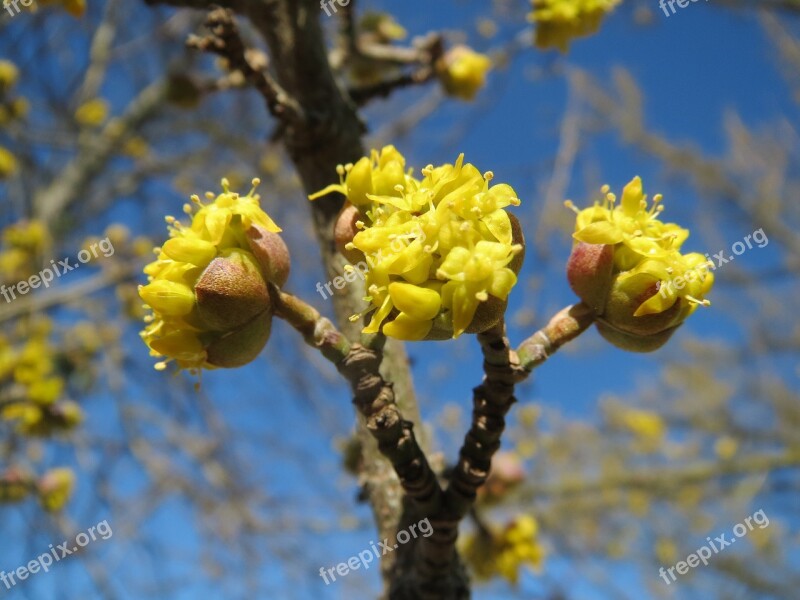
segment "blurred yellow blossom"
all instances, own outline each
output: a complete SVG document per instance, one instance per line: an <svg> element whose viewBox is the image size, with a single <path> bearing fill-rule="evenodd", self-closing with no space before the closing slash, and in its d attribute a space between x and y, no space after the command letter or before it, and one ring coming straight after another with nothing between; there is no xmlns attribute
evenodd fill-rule
<svg viewBox="0 0 800 600"><path fill-rule="evenodd" d="M474 51L467 46L459 45L448 51L437 64L437 73L446 92L450 95L466 100L472 100L485 85L487 73L491 69L492 63L488 56Z"/></svg>
<svg viewBox="0 0 800 600"><path fill-rule="evenodd" d="M518 581L520 568L527 565L538 572L541 568L545 557L545 550L540 541L538 523L532 516L523 515L511 522L500 532L489 530L477 532L460 541L461 552L478 579L485 580L498 575L503 577L515 585Z"/></svg>
<svg viewBox="0 0 800 600"><path fill-rule="evenodd" d="M573 38L588 36L596 32L606 14L610 12L619 4L621 0L532 0L533 9L528 19L536 24L536 32L535 43L539 48L559 48L563 53L567 51Z"/></svg>
<svg viewBox="0 0 800 600"><path fill-rule="evenodd" d="M15 64L7 59L0 59L0 93L13 87L18 80L19 72Z"/></svg>
<svg viewBox="0 0 800 600"><path fill-rule="evenodd" d="M16 158L11 152L0 145L0 180L6 179L13 175L17 170L18 167Z"/></svg>
<svg viewBox="0 0 800 600"><path fill-rule="evenodd" d="M57 468L49 471L42 476L37 483L37 490L40 502L45 510L49 512L56 512L61 510L67 503L71 497L75 484L75 476L71 469L65 468Z"/></svg>
<svg viewBox="0 0 800 600"><path fill-rule="evenodd" d="M101 125L108 118L109 110L109 106L107 101L101 98L95 98L85 102L79 106L75 113L75 118L78 123L85 126L94 127Z"/></svg>

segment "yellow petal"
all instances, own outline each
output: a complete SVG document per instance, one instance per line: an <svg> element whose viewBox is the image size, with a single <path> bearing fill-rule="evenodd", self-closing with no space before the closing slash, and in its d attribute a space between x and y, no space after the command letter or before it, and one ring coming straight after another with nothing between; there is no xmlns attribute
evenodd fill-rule
<svg viewBox="0 0 800 600"><path fill-rule="evenodd" d="M181 360L194 360L200 357L204 356L205 352L202 344L194 333L187 331L179 331L167 335L161 338L152 340L149 345L154 350L162 355Z"/></svg>
<svg viewBox="0 0 800 600"><path fill-rule="evenodd" d="M432 327L433 320L417 320L402 311L393 321L383 326L383 333L387 336L406 341L416 341L424 339Z"/></svg>
<svg viewBox="0 0 800 600"><path fill-rule="evenodd" d="M157 280L139 289L139 294L144 301L155 310L167 316L183 316L191 312L195 304L195 296L191 288L185 285L171 281Z"/></svg>
<svg viewBox="0 0 800 600"><path fill-rule="evenodd" d="M498 242L505 244L511 244L512 240L512 231L510 218L507 212L502 209L498 209L483 218L482 221L487 227Z"/></svg>
<svg viewBox="0 0 800 600"><path fill-rule="evenodd" d="M627 215L631 217L637 214L642 207L643 193L642 182L640 177L636 175L623 189L621 205L623 212Z"/></svg>
<svg viewBox="0 0 800 600"><path fill-rule="evenodd" d="M507 298L511 290L517 282L517 277L513 271L507 268L503 268L493 274L490 287L488 291L492 295L503 300Z"/></svg>
<svg viewBox="0 0 800 600"><path fill-rule="evenodd" d="M392 310L394 308L391 297L388 294L387 296L378 310L374 314L370 322L362 331L364 333L374 334L379 332L383 322Z"/></svg>
<svg viewBox="0 0 800 600"><path fill-rule="evenodd" d="M460 336L471 323L480 300L475 297L476 291L466 284L460 284L454 289L452 299L452 318L454 338Z"/></svg>
<svg viewBox="0 0 800 600"><path fill-rule="evenodd" d="M612 245L623 241L624 237L622 231L613 224L607 221L601 221L592 223L574 233L573 237L579 241L592 244L608 244Z"/></svg>
<svg viewBox="0 0 800 600"><path fill-rule="evenodd" d="M394 282L389 285L389 293L394 306L411 318L422 321L433 319L438 313L441 307L441 297L436 291L424 288L411 284L406 283Z"/></svg>
<svg viewBox="0 0 800 600"><path fill-rule="evenodd" d="M163 245L162 250L168 257L176 261L190 263L202 267L207 266L216 255L216 248L213 243L198 239L193 239L186 237L177 237L169 240Z"/></svg>

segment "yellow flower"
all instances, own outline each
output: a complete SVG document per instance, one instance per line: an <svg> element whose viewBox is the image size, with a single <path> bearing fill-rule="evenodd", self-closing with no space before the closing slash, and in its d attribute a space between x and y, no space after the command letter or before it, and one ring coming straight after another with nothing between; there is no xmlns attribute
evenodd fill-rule
<svg viewBox="0 0 800 600"><path fill-rule="evenodd" d="M42 476L37 483L37 490L40 502L43 508L49 512L56 512L61 510L67 503L72 495L75 483L75 476L71 469L65 468L57 468L49 471Z"/></svg>
<svg viewBox="0 0 800 600"><path fill-rule="evenodd" d="M148 155L149 149L147 142L143 138L136 136L128 140L124 145L122 150L125 155L134 158L142 158Z"/></svg>
<svg viewBox="0 0 800 600"><path fill-rule="evenodd" d="M712 263L699 253L680 254L681 247L689 235L689 231L675 224L662 222L659 217L663 209L660 195L656 195L649 207L640 177L635 177L623 190L621 201L604 186L603 202L579 211L569 200L566 205L577 214L574 237L576 243L568 263L567 273L570 285L579 297L596 312L598 330L610 341L628 350L651 351L663 345L678 326L699 307L711 304L705 298L713 284Z"/></svg>
<svg viewBox="0 0 800 600"><path fill-rule="evenodd" d="M622 425L631 432L644 439L659 440L663 437L666 431L666 426L662 418L657 414L649 411L632 409L625 409L620 416Z"/></svg>
<svg viewBox="0 0 800 600"><path fill-rule="evenodd" d="M359 210L358 231L344 248L362 252L369 269L366 274L367 299L375 311L364 331L407 340L442 339L485 330L502 316L508 294L517 280L516 273L521 265L522 241L521 232L505 208L519 203L514 190L506 184L490 186L492 173L481 174L472 164L464 164L462 155L452 164L425 167L420 180L405 172L405 159L392 145L339 169L341 182L310 196L312 200L333 191L343 193Z"/></svg>
<svg viewBox="0 0 800 600"><path fill-rule="evenodd" d="M532 22L536 22L536 45L541 48L559 48L562 52L566 52L573 38L588 36L596 32L606 14L610 12L619 4L621 0L532 0L533 9L528 18Z"/></svg>
<svg viewBox="0 0 800 600"><path fill-rule="evenodd" d="M7 90L14 86L18 80L19 72L15 64L8 60L0 59L0 91Z"/></svg>
<svg viewBox="0 0 800 600"><path fill-rule="evenodd" d="M538 572L541 568L545 557L545 551L539 538L539 527L535 518L524 514L511 522L501 531L490 530L478 533L465 539L460 545L463 556L474 572L477 578L485 580L498 575L504 577L513 584L518 583L520 567L527 565Z"/></svg>
<svg viewBox="0 0 800 600"><path fill-rule="evenodd" d="M373 194L389 196L397 193L395 189L397 185L404 186L413 179L405 174L405 159L394 146L387 145L380 152L373 150L370 157L364 157L355 163L337 167L341 183L330 185L308 197L311 201L334 192L340 193L346 196L349 202L360 208L367 208L371 206L372 202L368 196Z"/></svg>
<svg viewBox="0 0 800 600"><path fill-rule="evenodd" d="M91 127L95 127L100 125L107 119L109 111L109 106L106 100L99 98L95 98L85 102L75 111L75 119L81 125Z"/></svg>
<svg viewBox="0 0 800 600"><path fill-rule="evenodd" d="M158 259L144 268L150 282L138 291L153 313L141 335L153 355L167 357L155 367L162 370L170 359L181 367L190 369L240 366L252 360L266 344L271 330L272 308L268 288L269 283L282 286L288 277L289 263L288 249L276 233L281 230L259 206L259 196L254 192L259 180L253 180L253 189L245 196L229 192L229 181L222 179L223 193L216 196L208 193L209 204L203 204L198 196L191 197L198 209L186 204L184 211L193 216L191 225L187 226L168 216L170 237L157 252Z"/></svg>
<svg viewBox="0 0 800 600"><path fill-rule="evenodd" d="M17 169L17 162L15 156L9 151L1 146L0 147L0 180L6 179L14 174Z"/></svg>
<svg viewBox="0 0 800 600"><path fill-rule="evenodd" d="M437 65L437 72L446 92L450 95L466 100L472 100L485 85L487 72L491 69L492 63L488 56L474 51L468 47L460 45L449 50Z"/></svg>
<svg viewBox="0 0 800 600"><path fill-rule="evenodd" d="M714 453L722 460L729 460L735 456L739 448L739 444L736 439L728 435L724 435L715 441L714 446Z"/></svg>
<svg viewBox="0 0 800 600"><path fill-rule="evenodd" d="M43 221L33 219L18 222L5 229L2 233L2 241L12 247L26 250L35 253L41 250L45 245L49 235Z"/></svg>

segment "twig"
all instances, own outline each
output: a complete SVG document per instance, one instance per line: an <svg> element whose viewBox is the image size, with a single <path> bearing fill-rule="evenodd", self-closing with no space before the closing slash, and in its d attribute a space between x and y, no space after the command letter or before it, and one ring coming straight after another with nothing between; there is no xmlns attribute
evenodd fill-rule
<svg viewBox="0 0 800 600"><path fill-rule="evenodd" d="M433 68L426 66L412 73L400 75L392 79L379 82L375 84L361 87L353 88L349 89L349 95L358 106L362 106L374 98L382 97L386 97L394 91L408 86L423 84L432 80L435 76L435 72Z"/></svg>
<svg viewBox="0 0 800 600"><path fill-rule="evenodd" d="M266 70L267 64L265 55L258 51L246 49L241 37L232 10L217 7L210 10L205 24L211 33L206 37L190 36L187 42L187 46L219 55L227 60L232 71L240 71L244 77L265 99L269 112L277 118L292 122L301 122L305 120L303 109L271 76Z"/></svg>
<svg viewBox="0 0 800 600"><path fill-rule="evenodd" d="M427 514L429 507L438 505L442 491L437 479L415 437L412 422L404 419L396 404L392 385L386 382L379 371L382 359L381 351L373 347L368 348L358 344L351 344L342 333L338 331L331 321L321 316L315 308L296 297L273 288L271 293L277 316L285 320L302 335L308 344L319 349L323 356L333 363L342 376L350 383L354 395L353 402L366 423L366 427L377 442L380 451L391 463L407 496L413 500L421 513Z"/></svg>

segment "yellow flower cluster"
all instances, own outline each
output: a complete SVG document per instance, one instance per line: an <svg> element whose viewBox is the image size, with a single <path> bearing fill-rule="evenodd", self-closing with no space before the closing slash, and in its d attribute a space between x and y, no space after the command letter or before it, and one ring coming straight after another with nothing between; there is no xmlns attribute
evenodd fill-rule
<svg viewBox="0 0 800 600"><path fill-rule="evenodd" d="M512 522L501 532L479 532L467 538L462 544L462 553L478 579L485 580L499 575L514 584L518 583L520 567L528 565L538 572L541 568L546 554L539 538L538 522L532 516L523 515Z"/></svg>
<svg viewBox="0 0 800 600"><path fill-rule="evenodd" d="M281 273L275 273L275 252L259 243L267 239L273 244L283 244L277 236L269 237L280 229L260 207L255 188L259 182L253 179L253 188L246 197L229 191L229 181L222 179L223 193L205 195L210 202L204 205L198 196L191 197L195 207L185 204L184 211L193 218L189 227L168 216L170 239L155 251L158 258L144 269L150 282L139 289L140 296L153 311L141 336L151 350L151 355L168 359L157 363L156 368L162 371L169 360L174 360L180 368L190 369L238 366L252 360L263 347L269 337L272 314L267 281L282 285L288 275L288 254Z"/></svg>
<svg viewBox="0 0 800 600"><path fill-rule="evenodd" d="M19 322L14 338L26 340L18 347L11 339L0 334L0 387L4 400L0 418L15 423L19 432L28 435L46 436L56 431L70 430L82 421L82 411L74 401L61 400L67 383L56 367L60 354L59 348L51 343L52 326L49 320L40 318L30 323Z"/></svg>
<svg viewBox="0 0 800 600"><path fill-rule="evenodd" d="M504 208L520 204L514 190L506 184L490 185L493 173L482 174L471 164L464 164L462 153L454 163L423 168L421 180L412 176L413 170L406 171L404 157L391 145L351 165L340 167L341 182L310 196L312 200L334 191L342 192L361 213L360 230L346 247L363 252L369 269L366 275L367 299L375 311L364 333L381 332L388 336L406 340L441 339L484 330L494 324L503 314L507 297L517 280L515 270L521 266L521 234ZM483 304L493 309L490 316L480 313L478 307Z"/></svg>
<svg viewBox="0 0 800 600"><path fill-rule="evenodd" d="M536 31L535 44L541 48L559 48L563 53L567 51L573 38L588 36L596 32L606 14L611 12L622 0L532 0L533 9L529 16L530 21L536 23Z"/></svg>
<svg viewBox="0 0 800 600"><path fill-rule="evenodd" d="M17 222L3 230L0 236L3 246L0 250L0 283L12 283L27 278L36 271L35 267L40 259L48 241L48 235L44 224L37 220Z"/></svg>
<svg viewBox="0 0 800 600"><path fill-rule="evenodd" d="M690 231L673 223L664 223L657 218L663 210L660 194L654 197L652 205L648 208L647 196L643 192L641 179L636 177L624 187L620 204L615 206L616 198L604 185L604 201L582 211L567 203L577 214L574 238L580 242L613 246L613 271L618 274L614 284L619 292L639 297L642 290L650 290L650 295L635 308L634 316L638 317L666 312L678 303L679 310L675 317L675 323L682 322L701 305L706 306L710 304L704 297L712 288L714 277L707 267L710 262L704 255L697 253L681 254L680 250ZM670 283L680 277L688 282L679 289Z"/></svg>
<svg viewBox="0 0 800 600"><path fill-rule="evenodd" d="M485 85L487 73L491 69L492 63L488 56L474 51L467 46L459 45L447 52L437 64L436 70L440 80L447 94L465 100L472 100Z"/></svg>
<svg viewBox="0 0 800 600"><path fill-rule="evenodd" d="M27 101L23 98L13 98L9 95L18 80L19 72L15 64L10 61L0 59L0 127L7 125L14 120L25 116L28 109ZM0 181L8 178L15 174L18 168L17 160L13 153L0 145Z"/></svg>

